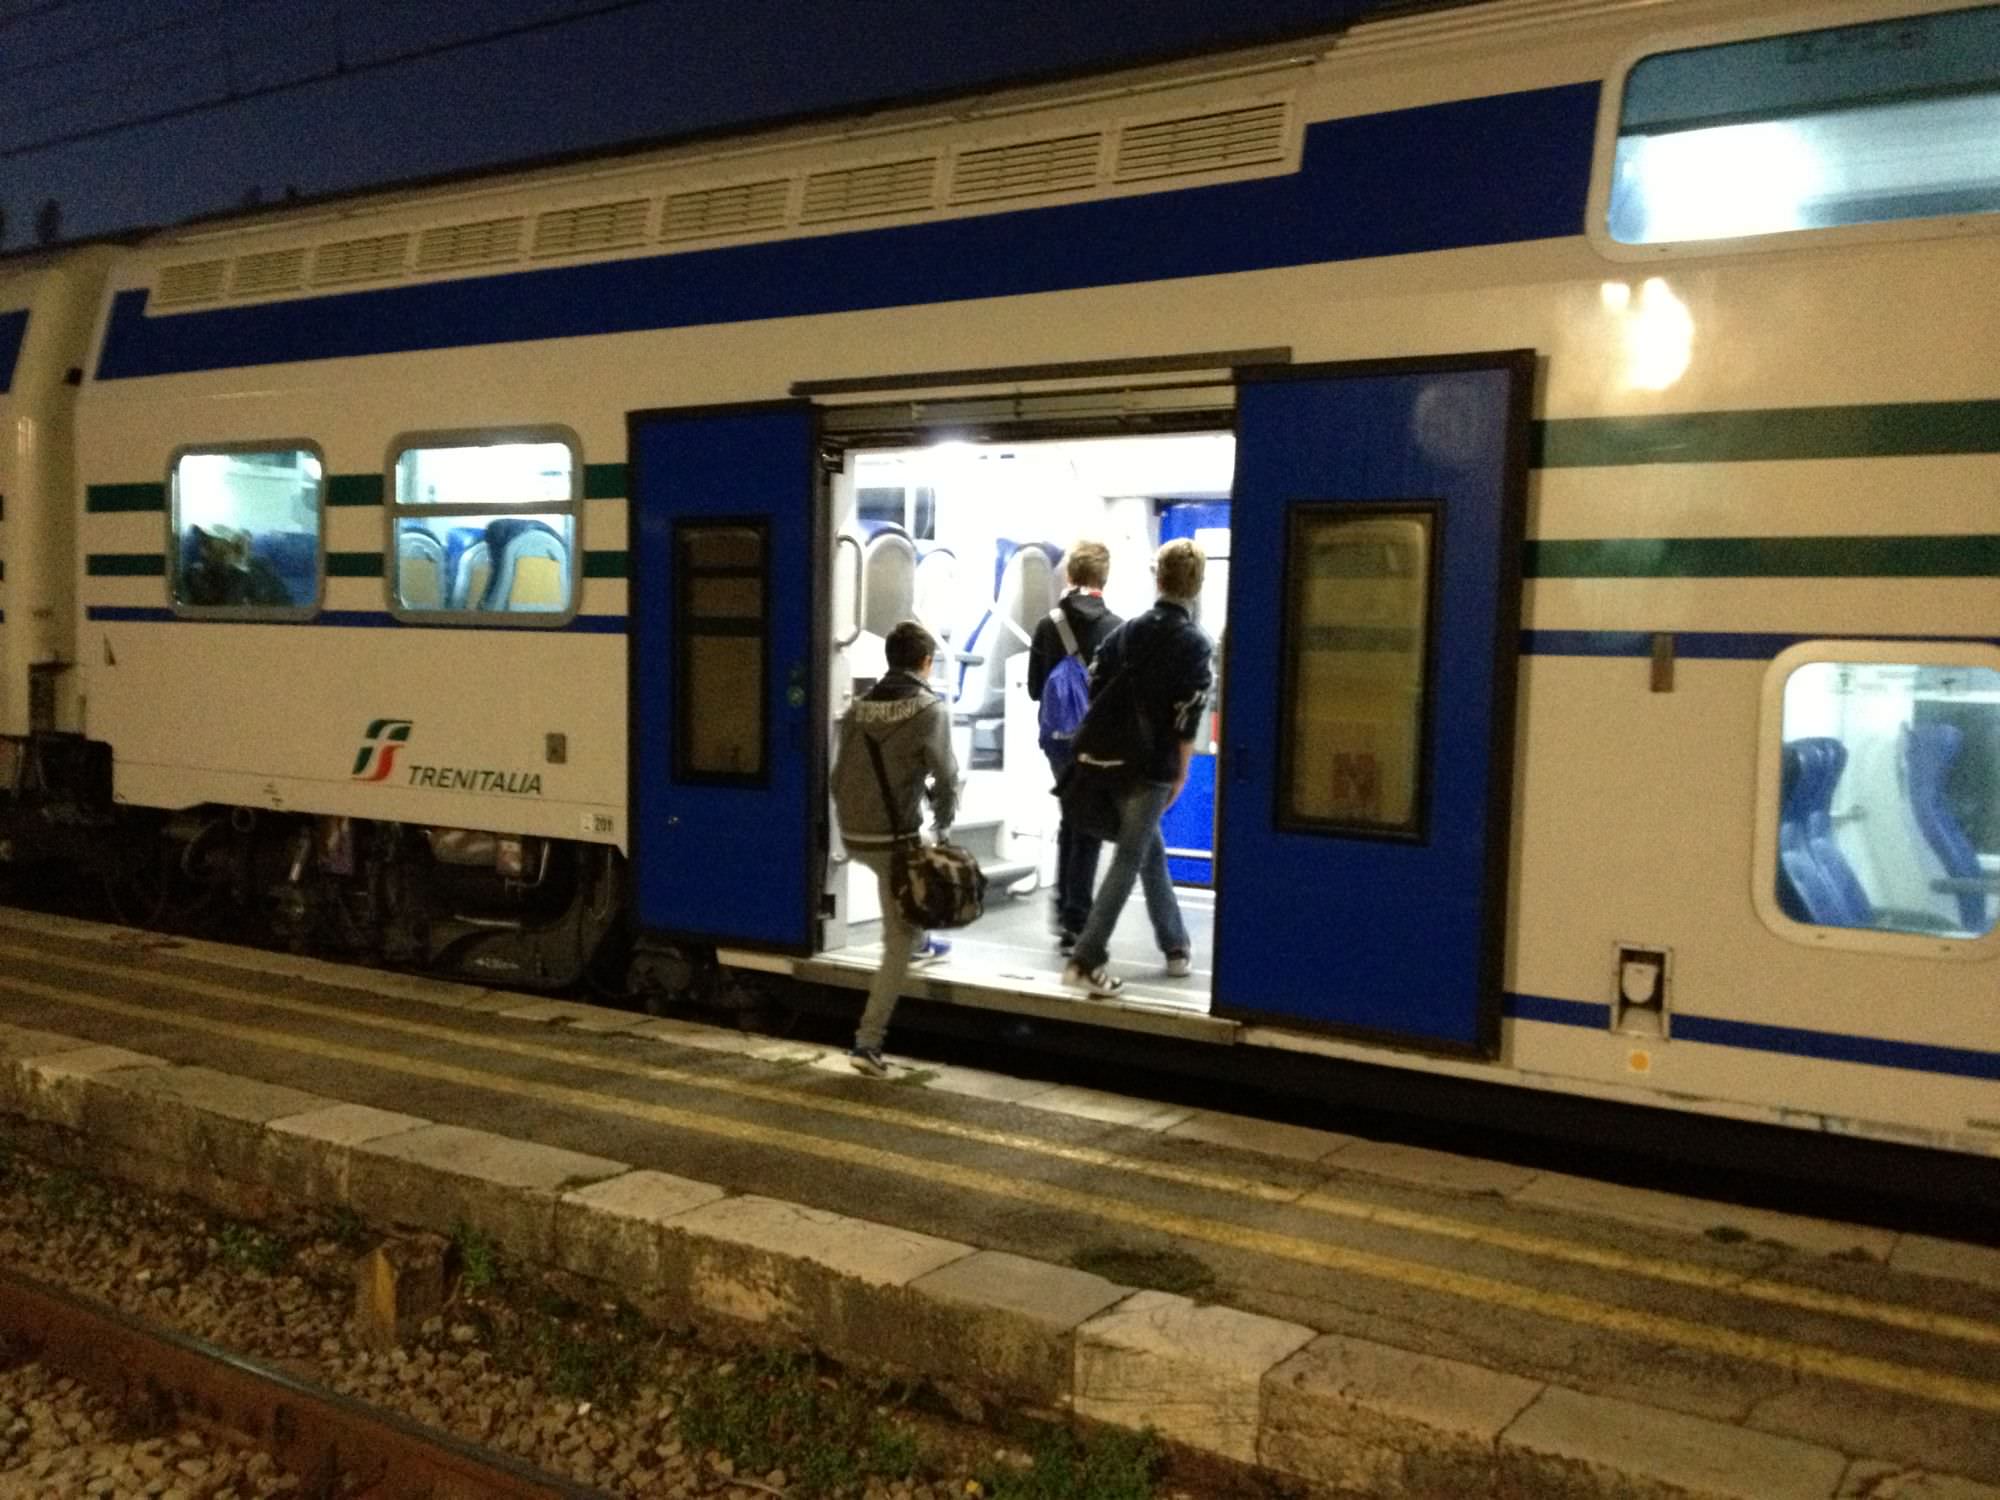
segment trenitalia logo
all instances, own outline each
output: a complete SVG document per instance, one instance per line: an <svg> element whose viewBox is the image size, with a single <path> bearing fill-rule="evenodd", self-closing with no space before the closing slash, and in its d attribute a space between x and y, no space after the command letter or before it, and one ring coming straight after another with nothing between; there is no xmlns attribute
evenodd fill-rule
<svg viewBox="0 0 2000 1500"><path fill-rule="evenodd" d="M393 773L398 750L411 738L413 721L392 719L378 719L368 726L351 774L354 779L366 782L382 782Z"/></svg>

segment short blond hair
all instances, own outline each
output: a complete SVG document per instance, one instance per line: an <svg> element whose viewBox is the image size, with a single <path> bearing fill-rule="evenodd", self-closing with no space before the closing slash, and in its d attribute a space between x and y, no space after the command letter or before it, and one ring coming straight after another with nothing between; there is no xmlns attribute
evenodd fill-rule
<svg viewBox="0 0 2000 1500"><path fill-rule="evenodd" d="M1102 588L1108 579L1110 556L1108 547L1099 541L1083 540L1074 544L1063 561L1063 570L1071 585L1088 588Z"/></svg>
<svg viewBox="0 0 2000 1500"><path fill-rule="evenodd" d="M1155 567L1157 591L1160 595L1176 599L1191 600L1199 596L1204 582L1206 558L1201 548L1190 538L1177 538L1162 545L1157 552Z"/></svg>

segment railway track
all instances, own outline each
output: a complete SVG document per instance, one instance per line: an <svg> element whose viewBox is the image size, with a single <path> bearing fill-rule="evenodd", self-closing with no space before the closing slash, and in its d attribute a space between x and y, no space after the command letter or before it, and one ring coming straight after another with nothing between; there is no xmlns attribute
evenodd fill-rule
<svg viewBox="0 0 2000 1500"><path fill-rule="evenodd" d="M604 1500L604 1492L576 1484L310 1384L284 1371L171 1331L163 1330L11 1272L0 1272L0 1339L18 1354L91 1386L151 1432L193 1425L221 1439L264 1451L301 1481L300 1494L315 1500Z"/></svg>

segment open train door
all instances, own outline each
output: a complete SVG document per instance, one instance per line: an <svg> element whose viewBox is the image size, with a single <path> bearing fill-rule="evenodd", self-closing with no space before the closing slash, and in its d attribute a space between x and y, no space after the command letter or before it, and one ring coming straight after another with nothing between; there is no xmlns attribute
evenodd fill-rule
<svg viewBox="0 0 2000 1500"><path fill-rule="evenodd" d="M638 412L629 417L631 851L639 926L648 934L809 953L820 886L820 775L813 751L818 711L810 668L815 614L816 416L808 402Z"/></svg>
<svg viewBox="0 0 2000 1500"><path fill-rule="evenodd" d="M1456 1053L1492 1055L1498 1042L1507 892L1522 543L1533 354L1519 351L1448 358L1245 371L1240 386L1225 694L1214 995L1216 1013Z"/></svg>

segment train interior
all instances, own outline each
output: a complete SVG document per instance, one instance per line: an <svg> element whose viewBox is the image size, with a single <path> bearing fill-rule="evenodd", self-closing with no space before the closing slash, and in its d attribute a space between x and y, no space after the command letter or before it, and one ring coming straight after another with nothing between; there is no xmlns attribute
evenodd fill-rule
<svg viewBox="0 0 2000 1500"><path fill-rule="evenodd" d="M1219 743L1220 649L1229 585L1229 503L1236 439L1223 432L1034 442L946 442L922 448L858 451L837 494L831 596L833 656L830 702L836 716L886 672L885 635L900 619L920 619L939 642L931 683L951 707L953 744L964 785L952 837L977 855L990 880L985 917L950 937L949 972L956 982L1058 982L1063 961L1052 922L1059 808L1039 734L1039 708L1028 692L1029 641L1068 586L1061 566L1068 548L1081 539L1105 543L1112 558L1103 598L1111 612L1128 619L1153 605L1152 556L1163 541L1185 535L1202 545L1209 562L1196 622L1217 642L1217 685L1184 792L1162 822L1171 873L1194 950L1194 973L1168 978L1136 887L1115 930L1110 957L1132 1003L1206 1012L1212 947L1216 751ZM834 911L824 958L872 968L879 953L880 907L874 879L865 868L836 859L830 869Z"/></svg>

